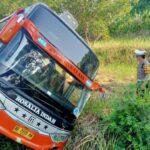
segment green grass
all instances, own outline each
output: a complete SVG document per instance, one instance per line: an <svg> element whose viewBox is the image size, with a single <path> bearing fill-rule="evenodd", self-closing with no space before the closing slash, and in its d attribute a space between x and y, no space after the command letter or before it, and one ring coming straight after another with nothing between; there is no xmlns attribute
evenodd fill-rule
<svg viewBox="0 0 150 150"><path fill-rule="evenodd" d="M133 84L130 84L126 85L116 85L117 87L112 86L108 94L109 96L106 100L102 100L99 93L92 94L92 96L86 106L82 115L79 119L76 126L75 130L74 130L68 145L67 144L66 150L70 150L72 146L74 149L89 150L115 150L114 148L117 138L114 134L111 138L109 138L109 134L107 138L105 136L108 125L107 122L103 122L103 118L109 117L113 110L117 105L117 104L125 99L130 99L135 97L135 85Z"/></svg>

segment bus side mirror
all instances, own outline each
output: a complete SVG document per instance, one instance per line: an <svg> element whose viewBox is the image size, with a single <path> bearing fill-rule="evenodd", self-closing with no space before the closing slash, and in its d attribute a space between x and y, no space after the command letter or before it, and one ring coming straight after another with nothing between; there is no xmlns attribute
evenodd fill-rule
<svg viewBox="0 0 150 150"><path fill-rule="evenodd" d="M78 22L74 17L69 11L64 11L63 13L59 14L59 17L69 26L74 30L76 30L77 29L79 24L78 23Z"/></svg>
<svg viewBox="0 0 150 150"><path fill-rule="evenodd" d="M106 91L104 88L100 87L99 90L100 93L105 93Z"/></svg>

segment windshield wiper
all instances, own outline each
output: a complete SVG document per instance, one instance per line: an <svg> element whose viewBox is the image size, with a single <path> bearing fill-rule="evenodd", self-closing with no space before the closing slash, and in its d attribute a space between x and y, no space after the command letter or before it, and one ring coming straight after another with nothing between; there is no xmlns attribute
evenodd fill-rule
<svg viewBox="0 0 150 150"><path fill-rule="evenodd" d="M25 90L37 92L43 96L45 97L45 95L40 91L36 89L30 88L19 87L13 86L9 86L2 82L0 82L0 88L2 88L4 90L8 91L17 89L20 90ZM37 99L42 100L40 98ZM28 84L28 86L29 86L29 85ZM36 96L36 98L37 98L37 97Z"/></svg>
<svg viewBox="0 0 150 150"><path fill-rule="evenodd" d="M0 89L1 87L3 91L6 92L12 90L25 90L37 92L38 94L42 94L40 95L44 97L47 99L46 95L40 91L36 89L30 88L18 87L14 86L10 86L6 84L1 81L0 82ZM46 102L42 99L37 96L36 97L36 93L35 95L33 92L32 97L42 102L46 103L48 102ZM26 85L30 87L30 85L26 84Z"/></svg>
<svg viewBox="0 0 150 150"><path fill-rule="evenodd" d="M19 87L13 86L9 86L2 82L0 82L0 87L4 89L5 90L12 90L17 89L28 90L32 90L34 89L26 88Z"/></svg>

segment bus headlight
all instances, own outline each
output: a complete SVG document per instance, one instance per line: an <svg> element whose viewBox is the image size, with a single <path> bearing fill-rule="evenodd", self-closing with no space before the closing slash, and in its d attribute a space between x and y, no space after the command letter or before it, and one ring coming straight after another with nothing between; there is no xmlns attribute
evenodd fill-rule
<svg viewBox="0 0 150 150"><path fill-rule="evenodd" d="M56 133L58 134L54 134L50 135L51 138L53 142L57 142L57 143L61 142L65 142L69 137L69 135L63 134Z"/></svg>

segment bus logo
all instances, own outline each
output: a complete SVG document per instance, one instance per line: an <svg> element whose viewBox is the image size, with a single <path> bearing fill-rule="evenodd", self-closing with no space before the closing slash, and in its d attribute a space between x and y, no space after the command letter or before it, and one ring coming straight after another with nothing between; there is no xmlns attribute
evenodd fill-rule
<svg viewBox="0 0 150 150"><path fill-rule="evenodd" d="M31 116L28 120L29 123L32 124L34 123L35 119L35 117Z"/></svg>

